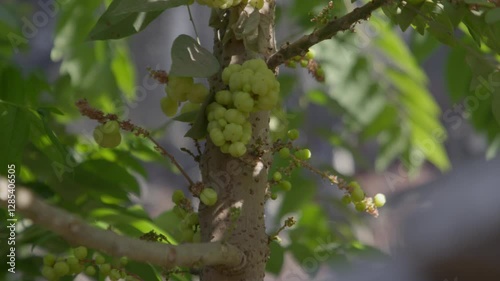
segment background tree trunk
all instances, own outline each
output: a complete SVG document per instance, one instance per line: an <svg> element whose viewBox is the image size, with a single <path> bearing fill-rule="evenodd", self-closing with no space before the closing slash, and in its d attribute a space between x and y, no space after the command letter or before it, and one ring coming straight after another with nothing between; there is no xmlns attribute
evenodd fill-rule
<svg viewBox="0 0 500 281"><path fill-rule="evenodd" d="M264 209L268 172L271 162L269 131L269 121L270 113L265 111L255 113L250 116L253 132L252 139L249 144L247 154L238 159L222 153L208 138L206 148L200 164L204 184L216 190L218 195L218 201L214 206L208 207L200 203L199 211L202 241L226 241L243 251L246 256L246 265L242 268L231 270L209 267L203 269L201 279L205 281L244 280L263 280L265 275L265 267L269 256L268 237L265 230ZM230 39L224 46L221 41L230 23L229 18L235 18L235 14L231 15L228 13L238 13L237 8L233 8L226 14L222 25L215 29L214 54L219 60L223 69L227 64L242 63L246 60L255 58L255 53L246 49L242 40ZM261 27L259 33L259 42L266 42L259 46L260 51L258 56L266 60L275 49L274 30L274 1L269 1L261 11ZM210 80L211 91L215 92L225 87L222 82L220 72ZM235 220L231 219L231 208L240 208L240 216Z"/></svg>

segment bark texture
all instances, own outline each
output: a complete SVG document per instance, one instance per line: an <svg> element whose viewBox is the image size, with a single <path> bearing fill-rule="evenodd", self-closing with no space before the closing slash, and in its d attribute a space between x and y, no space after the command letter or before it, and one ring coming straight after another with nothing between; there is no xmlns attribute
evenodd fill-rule
<svg viewBox="0 0 500 281"><path fill-rule="evenodd" d="M204 184L216 190L218 195L218 201L214 206L210 207L201 204L199 209L202 240L206 242L211 241L224 241L240 249L244 254L246 259L243 266L230 269L214 267L204 267L201 278L203 281L248 280L264 280L265 268L269 256L268 237L265 230L264 211L265 198L267 186L268 170L271 163L271 156L269 152L269 112L262 111L250 115L253 131L252 139L249 144L247 154L238 159L222 153L208 138L206 148L200 164ZM274 28L274 1L268 1L260 12L262 16L259 32L259 48L258 52L246 50L243 40L237 40L233 37L223 43L222 40L229 29L228 27L241 12L241 8L230 9L226 14L216 16L215 30L214 53L223 67L235 63L242 63L246 60L258 57L267 60L270 54L275 51ZM210 80L212 93L225 88L222 82L220 72ZM235 220L231 218L231 208L240 208L240 216Z"/></svg>

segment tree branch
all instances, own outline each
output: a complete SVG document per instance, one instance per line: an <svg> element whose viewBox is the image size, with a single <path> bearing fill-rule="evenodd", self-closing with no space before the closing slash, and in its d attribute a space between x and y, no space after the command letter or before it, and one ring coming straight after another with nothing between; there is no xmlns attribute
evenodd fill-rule
<svg viewBox="0 0 500 281"><path fill-rule="evenodd" d="M117 234L111 231L99 229L88 224L84 221L66 211L47 204L28 189L23 187L16 187L16 211L33 221L36 225L42 226L56 233L72 244L90 247L117 257L125 256L139 262L147 262L152 264L169 268L176 266L190 267L211 266L220 266L229 268L242 267L246 264L246 258L240 250L229 244L221 242L199 243L190 243L178 245L172 245L135 239ZM4 178L0 178L0 207L7 208L7 183Z"/></svg>
<svg viewBox="0 0 500 281"><path fill-rule="evenodd" d="M281 49L270 57L267 62L269 68L274 69L286 61L295 56L300 56L305 54L310 47L320 42L331 38L336 35L340 31L350 30L358 21L368 19L373 11L390 2L392 0L372 0L372 1L362 6L354 9L354 10L340 18L332 20L322 27L313 31L312 33L305 35L293 43L288 43L280 48Z"/></svg>

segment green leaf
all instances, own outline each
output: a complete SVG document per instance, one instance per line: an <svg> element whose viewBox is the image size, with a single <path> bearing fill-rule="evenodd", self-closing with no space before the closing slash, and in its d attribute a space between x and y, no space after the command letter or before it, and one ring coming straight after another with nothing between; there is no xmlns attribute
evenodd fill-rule
<svg viewBox="0 0 500 281"><path fill-rule="evenodd" d="M270 258L267 264L266 265L266 271L271 273L275 275L279 275L280 271L281 272L284 261L284 259L285 249L277 242L271 242L270 247Z"/></svg>
<svg viewBox="0 0 500 281"><path fill-rule="evenodd" d="M121 0L118 5L112 12L113 15L127 14L140 12L144 12L163 11L167 9L173 8L184 5L187 5L189 1L187 0Z"/></svg>
<svg viewBox="0 0 500 281"><path fill-rule="evenodd" d="M134 97L135 77L136 76L135 69L133 65L127 48L123 45L118 45L114 52L114 57L111 64L111 69L113 73L117 83L118 87L125 95L128 99L132 99Z"/></svg>
<svg viewBox="0 0 500 281"><path fill-rule="evenodd" d="M171 119L182 122L186 122L191 123L195 121L200 111L198 110L193 110L195 111L186 112L179 115Z"/></svg>
<svg viewBox="0 0 500 281"><path fill-rule="evenodd" d="M75 167L75 174L74 181L86 186L97 194L106 194L121 199L127 199L127 193L132 192L136 194L140 193L139 185L134 177L125 169L116 163L105 160L99 159L97 160L88 160Z"/></svg>
<svg viewBox="0 0 500 281"><path fill-rule="evenodd" d="M454 37L454 28L448 16L441 11L436 14L432 20L428 22L428 28L429 32L435 36L438 40L445 44L452 46L456 45L456 41Z"/></svg>
<svg viewBox="0 0 500 281"><path fill-rule="evenodd" d="M92 40L96 40L117 39L126 37L138 33L144 29L157 17L163 12L163 10L159 11L155 10L150 12L128 12L121 13L119 9L122 2L126 3L131 1L125 0L114 0L95 25L90 32L89 37ZM145 1L140 1L143 3L148 3ZM129 8L126 4L124 8Z"/></svg>
<svg viewBox="0 0 500 281"><path fill-rule="evenodd" d="M402 31L406 31L406 30L411 24L420 11L419 10L425 1L421 1L423 2L413 4L409 2L403 7L401 13L397 15L397 21Z"/></svg>
<svg viewBox="0 0 500 281"><path fill-rule="evenodd" d="M0 153L1 157L0 164L3 168L0 174L4 174L8 171L6 167L10 164L14 164L18 167L15 172L20 173L20 168L21 160L25 146L28 142L29 138L30 120L29 116L31 113L26 109L13 105L4 103L0 99L0 128L2 128L2 133L0 139Z"/></svg>
<svg viewBox="0 0 500 281"><path fill-rule="evenodd" d="M379 133L392 127L397 123L398 115L396 108L390 105L386 105L386 107L373 119L371 123L364 127L361 134L362 138L366 140L379 134Z"/></svg>
<svg viewBox="0 0 500 281"><path fill-rule="evenodd" d="M498 21L500 21L500 8L497 8L490 10L486 13L485 18L486 23L491 24L495 23Z"/></svg>
<svg viewBox="0 0 500 281"><path fill-rule="evenodd" d="M216 73L220 68L218 60L214 57L212 53L199 45L196 40L185 34L179 36L174 40L171 52L172 64L170 72L170 75L184 77L202 77L204 78L209 77Z"/></svg>
<svg viewBox="0 0 500 281"><path fill-rule="evenodd" d="M430 35L429 33L425 33L424 35L420 35L420 34L416 32L412 32L411 37L411 49L415 57L419 63L422 63L425 59L429 57L429 55L436 51L440 45L439 41L435 37Z"/></svg>
<svg viewBox="0 0 500 281"><path fill-rule="evenodd" d="M472 78L472 73L469 67L463 63L468 52L465 49L460 47L455 47L457 48L453 48L449 54L446 64L445 75L446 79L446 83L450 97L453 102L457 102L458 101L469 93L469 88L470 82Z"/></svg>

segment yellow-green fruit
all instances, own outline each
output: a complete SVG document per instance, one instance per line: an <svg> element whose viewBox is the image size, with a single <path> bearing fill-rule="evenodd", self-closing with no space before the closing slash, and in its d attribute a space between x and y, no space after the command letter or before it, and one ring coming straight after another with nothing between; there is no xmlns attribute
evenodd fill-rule
<svg viewBox="0 0 500 281"><path fill-rule="evenodd" d="M58 262L56 262L53 267L54 268L54 272L59 276L63 276L69 273L70 269L68 264L66 262L62 261Z"/></svg>
<svg viewBox="0 0 500 281"><path fill-rule="evenodd" d="M101 131L105 134L114 134L119 133L120 126L118 121L114 120L110 120L102 125L101 127Z"/></svg>
<svg viewBox="0 0 500 281"><path fill-rule="evenodd" d="M56 260L55 256L51 254L46 255L43 259L43 261L44 265L51 266L53 266Z"/></svg>
<svg viewBox="0 0 500 281"><path fill-rule="evenodd" d="M110 273L111 269L111 265L108 263L106 264L102 264L99 269L100 269L100 272L104 275L108 275Z"/></svg>
<svg viewBox="0 0 500 281"><path fill-rule="evenodd" d="M217 195L216 191L211 188L204 188L200 195L200 199L205 205L210 206L214 205L217 201Z"/></svg>
<svg viewBox="0 0 500 281"><path fill-rule="evenodd" d="M93 135L94 139L99 146L106 148L113 148L117 146L121 143L121 135L118 128L112 130L111 128L115 128L115 126L105 126L108 124L106 123L107 124L97 126L94 130ZM109 121L108 123L111 122L117 122L115 121Z"/></svg>
<svg viewBox="0 0 500 281"><path fill-rule="evenodd" d="M360 212L365 211L366 207L366 204L362 202L359 202L355 204L355 209Z"/></svg>
<svg viewBox="0 0 500 281"><path fill-rule="evenodd" d="M374 196L373 200L376 207L382 207L384 206L386 202L386 198L384 194L379 193Z"/></svg>
<svg viewBox="0 0 500 281"><path fill-rule="evenodd" d="M57 277L55 272L53 268L49 266L43 266L42 271L42 276L46 278L48 280L53 280Z"/></svg>
<svg viewBox="0 0 500 281"><path fill-rule="evenodd" d="M364 192L359 185L355 182L351 182L349 185L351 188L350 192L351 198L353 202L358 202L362 201L365 197L365 193Z"/></svg>
<svg viewBox="0 0 500 281"><path fill-rule="evenodd" d="M96 255L95 259L95 263L98 264L103 264L105 263L105 259L104 257L100 255Z"/></svg>
<svg viewBox="0 0 500 281"><path fill-rule="evenodd" d="M175 190L173 194L172 195L172 200L175 204L179 204L185 197L185 196L182 190Z"/></svg>
<svg viewBox="0 0 500 281"><path fill-rule="evenodd" d="M285 191L290 191L292 187L292 185L289 181L283 180L285 181L280 181L279 186L279 187Z"/></svg>
<svg viewBox="0 0 500 281"><path fill-rule="evenodd" d="M85 270L85 274L89 276L92 276L96 274L96 270L95 267L91 266L88 266Z"/></svg>
<svg viewBox="0 0 500 281"><path fill-rule="evenodd" d="M197 83L191 86L190 92L187 95L188 100L193 103L202 103L206 97L208 95L209 91L204 85L200 83Z"/></svg>
<svg viewBox="0 0 500 281"><path fill-rule="evenodd" d="M182 107L180 113L182 114L199 110L201 106L201 104L198 104L194 103L187 101L189 102L185 102Z"/></svg>
<svg viewBox="0 0 500 281"><path fill-rule="evenodd" d="M175 115L177 113L178 107L178 102L171 98L167 96L165 97L163 97L160 102L161 108L163 112L167 117L171 117Z"/></svg>
<svg viewBox="0 0 500 281"><path fill-rule="evenodd" d="M74 254L77 259L82 260L86 258L88 252L86 247L80 246L81 247L74 248L73 251Z"/></svg>

